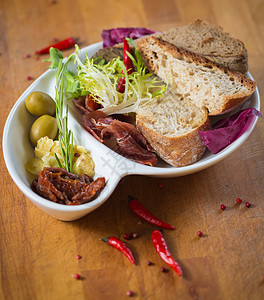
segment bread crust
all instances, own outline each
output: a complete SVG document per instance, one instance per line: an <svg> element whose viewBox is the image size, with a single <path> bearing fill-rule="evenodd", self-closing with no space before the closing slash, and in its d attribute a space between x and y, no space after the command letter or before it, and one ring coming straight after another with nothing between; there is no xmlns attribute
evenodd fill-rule
<svg viewBox="0 0 264 300"><path fill-rule="evenodd" d="M229 69L245 73L248 71L248 57L246 48L243 42L233 37L228 33L224 31L222 27L198 19L193 22L186 25L175 27L156 35L162 39L175 45L203 56L216 63L223 65Z"/></svg>
<svg viewBox="0 0 264 300"><path fill-rule="evenodd" d="M180 167L189 165L199 160L203 155L206 149L204 144L199 133L199 131L209 130L211 125L207 113L203 122L199 126L185 134L180 136L172 137L162 135L158 132L151 129L147 124L146 120L139 113L136 117L136 125L139 131L142 133L158 155L165 161L171 165L176 167Z"/></svg>
<svg viewBox="0 0 264 300"><path fill-rule="evenodd" d="M195 64L202 66L206 66L212 69L217 69L221 71L227 75L240 83L247 88L247 92L241 92L234 95L226 96L224 98L223 104L219 107L215 107L213 111L209 109L209 115L211 116L225 113L235 108L240 105L244 102L249 98L256 88L256 83L245 75L239 72L230 70L203 57L197 54L184 49L178 47L159 38L152 36L140 40L137 44L138 49L141 53L145 60L148 67L154 74L159 75L159 64L153 65L153 57L149 53L151 46L155 45L161 49L161 52L172 56L176 59L180 59L189 60ZM161 78L165 81L167 79Z"/></svg>

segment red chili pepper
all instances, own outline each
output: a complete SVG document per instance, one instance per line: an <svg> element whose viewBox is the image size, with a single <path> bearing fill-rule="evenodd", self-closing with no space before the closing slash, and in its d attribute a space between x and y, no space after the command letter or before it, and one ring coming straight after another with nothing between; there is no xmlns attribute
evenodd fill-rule
<svg viewBox="0 0 264 300"><path fill-rule="evenodd" d="M168 249L167 245L162 233L158 230L154 230L151 235L153 244L156 250L160 256L166 263L169 266L180 276L182 276L182 270L180 266L172 256Z"/></svg>
<svg viewBox="0 0 264 300"><path fill-rule="evenodd" d="M125 77L121 77L119 80L117 87L117 91L121 93L124 93L125 89Z"/></svg>
<svg viewBox="0 0 264 300"><path fill-rule="evenodd" d="M109 245L115 248L120 251L128 258L131 263L135 264L135 260L131 251L124 242L119 239L115 237L110 237L106 239L100 239L105 242Z"/></svg>
<svg viewBox="0 0 264 300"><path fill-rule="evenodd" d="M133 71L133 63L131 59L128 55L127 52L131 54L131 52L130 48L126 39L123 39L123 61L128 74L131 74ZM124 93L125 89L125 77L121 77L118 83L117 87L117 91L121 93ZM124 74L123 70L122 73L123 74Z"/></svg>
<svg viewBox="0 0 264 300"><path fill-rule="evenodd" d="M45 54L49 53L49 49L52 47L57 49L59 50L63 50L68 49L72 47L76 44L77 41L78 40L72 37L71 37L66 39L49 46L40 50L36 51L36 54L40 55L41 54Z"/></svg>
<svg viewBox="0 0 264 300"><path fill-rule="evenodd" d="M171 230L175 230L175 228L171 225L162 221L155 216L150 213L139 201L131 196L128 196L129 200L128 204L130 208L135 214L151 224L154 225L158 226L158 227Z"/></svg>
<svg viewBox="0 0 264 300"><path fill-rule="evenodd" d="M131 55L131 50L128 43L126 39L123 39L123 61L128 74L131 74L133 71L133 64L131 59L128 55L127 53L130 53Z"/></svg>

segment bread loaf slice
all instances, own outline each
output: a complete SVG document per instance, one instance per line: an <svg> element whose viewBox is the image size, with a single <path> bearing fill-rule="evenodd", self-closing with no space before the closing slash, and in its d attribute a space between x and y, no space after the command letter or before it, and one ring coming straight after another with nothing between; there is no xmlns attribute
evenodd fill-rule
<svg viewBox="0 0 264 300"><path fill-rule="evenodd" d="M254 91L256 87L256 83L240 72L232 71L216 64L201 56L178 47L153 36L150 36L138 41L137 46L145 60L148 68L165 82L171 84L172 88L176 90L178 94L189 95L191 100L199 107L205 106L209 111L209 115L216 115L228 112L247 100Z"/></svg>
<svg viewBox="0 0 264 300"><path fill-rule="evenodd" d="M243 42L231 36L230 34L223 31L222 27L214 25L198 19L192 23L182 26L175 27L156 35L165 41L175 45L180 48L182 48L198 54L205 57L211 61L223 65L229 69L245 73L248 71L248 60L247 51Z"/></svg>
<svg viewBox="0 0 264 300"><path fill-rule="evenodd" d="M163 97L153 100L138 108L136 115L136 125L138 129L145 137L158 155L166 162L176 167L186 166L195 162L201 158L206 148L199 134L199 131L210 129L210 122L208 116L208 112L206 108L195 105L188 96L176 94L169 88L167 92Z"/></svg>

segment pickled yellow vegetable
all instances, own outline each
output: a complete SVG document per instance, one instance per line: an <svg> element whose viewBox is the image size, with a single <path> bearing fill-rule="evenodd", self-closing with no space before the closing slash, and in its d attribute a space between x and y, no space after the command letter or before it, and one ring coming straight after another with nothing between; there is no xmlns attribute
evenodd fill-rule
<svg viewBox="0 0 264 300"><path fill-rule="evenodd" d="M58 141L54 141L46 136L39 139L35 148L35 157L26 164L26 169L35 176L38 176L39 172L45 167L59 167L57 160L54 154L55 153L60 161L63 162L60 146ZM83 147L78 145L73 145L73 153L74 153L73 157L74 169L73 173L78 174L76 175L86 174L91 177L95 176L94 175L94 170L95 166L90 153Z"/></svg>

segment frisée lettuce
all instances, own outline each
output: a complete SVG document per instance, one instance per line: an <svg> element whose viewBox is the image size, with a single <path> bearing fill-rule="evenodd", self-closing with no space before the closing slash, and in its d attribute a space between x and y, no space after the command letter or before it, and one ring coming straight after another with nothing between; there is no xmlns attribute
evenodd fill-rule
<svg viewBox="0 0 264 300"><path fill-rule="evenodd" d="M96 102L100 104L102 108L100 110L109 115L114 114L121 114L135 112L138 106L147 102L154 98L162 95L166 90L167 86L151 73L148 73L143 60L139 52L135 47L135 55L128 54L133 62L134 70L131 74L127 73L125 66L122 60L118 57L107 63L102 60L94 59L90 59L87 54L83 63L79 56L79 48L76 44L75 49L75 53L68 57L67 62L74 58L74 62L77 66L76 74L72 74L69 70L65 70L64 77L66 81L66 85L65 93L68 98L78 97L90 94ZM50 60L53 64L49 67L56 68L56 60L62 56L57 53L59 50L52 48L50 55ZM125 92L121 93L117 91L117 86L121 77L125 77ZM130 38L129 42L133 42Z"/></svg>

